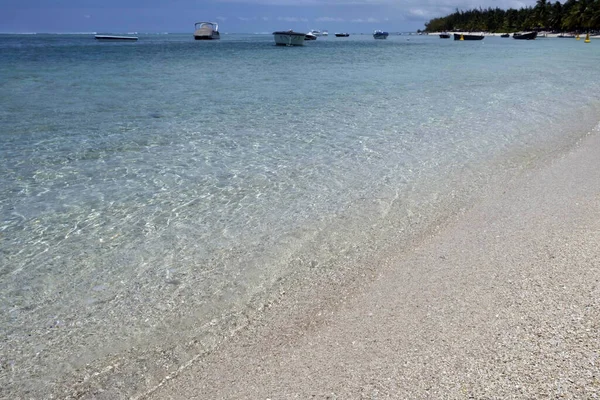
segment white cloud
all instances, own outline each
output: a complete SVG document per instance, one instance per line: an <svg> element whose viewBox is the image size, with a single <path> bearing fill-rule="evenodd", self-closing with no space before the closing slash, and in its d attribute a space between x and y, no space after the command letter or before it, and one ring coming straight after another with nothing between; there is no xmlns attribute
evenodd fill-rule
<svg viewBox="0 0 600 400"><path fill-rule="evenodd" d="M284 6L335 6L358 5L395 5L399 2L396 0L216 0L217 2L230 3L258 4L263 5Z"/></svg>
<svg viewBox="0 0 600 400"><path fill-rule="evenodd" d="M277 17L277 20L281 21L290 22L308 22L308 19L304 18L294 17Z"/></svg>
<svg viewBox="0 0 600 400"><path fill-rule="evenodd" d="M420 17L426 17L428 13L427 12L427 11L420 9L410 9L408 12L409 15Z"/></svg>
<svg viewBox="0 0 600 400"><path fill-rule="evenodd" d="M218 16L220 17L216 17L216 20L222 21L226 21L227 19L227 17L226 17Z"/></svg>
<svg viewBox="0 0 600 400"><path fill-rule="evenodd" d="M498 7L502 9L515 8L517 9L535 5L536 0L400 0L290 0L212 0L213 2L250 4L275 6L280 7L311 7L315 8L320 7L374 7L374 13L378 9L383 13L389 13L390 9L395 11L399 17L406 16L418 17L410 10L422 10L422 18L429 18L446 15L456 9L465 10L476 8ZM365 21L362 17L355 21L361 20Z"/></svg>
<svg viewBox="0 0 600 400"><path fill-rule="evenodd" d="M340 23L375 24L384 22L388 23L392 22L396 23L409 21L423 23L433 18L445 16L457 10L468 10L478 8L497 7L503 9L513 8L517 9L531 6L535 6L536 0L210 0L217 3L268 5L280 10L279 15L296 12L286 10L298 10L301 6L307 17L271 17L267 19L260 16L244 20L267 21L302 22L313 21L320 23ZM365 15L372 15L366 18Z"/></svg>
<svg viewBox="0 0 600 400"><path fill-rule="evenodd" d="M370 17L371 18L363 19L355 19L351 20L351 22L358 23L378 23L381 21L377 19Z"/></svg>
<svg viewBox="0 0 600 400"><path fill-rule="evenodd" d="M287 6L344 6L350 5L355 6L392 6L401 9L405 9L422 6L426 8L447 7L463 9L479 7L485 8L489 7L510 8L518 8L535 5L536 0L404 0L400 1L396 0L213 0L213 2L232 3L256 4L280 6L284 7Z"/></svg>
<svg viewBox="0 0 600 400"><path fill-rule="evenodd" d="M342 22L346 21L342 18L336 17L319 17L314 20L317 22Z"/></svg>

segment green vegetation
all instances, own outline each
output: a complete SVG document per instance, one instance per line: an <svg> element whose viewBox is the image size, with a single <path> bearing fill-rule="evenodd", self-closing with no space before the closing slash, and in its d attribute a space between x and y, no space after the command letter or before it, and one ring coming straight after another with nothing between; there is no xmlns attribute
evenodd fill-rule
<svg viewBox="0 0 600 400"><path fill-rule="evenodd" d="M563 4L557 1L553 3L542 0L537 0L535 7L503 10L498 8L476 9L465 11L456 10L456 12L445 17L435 18L425 24L426 31L430 32L451 31L476 31L499 32L510 32L536 30L557 31L581 31L600 30L600 0L568 0Z"/></svg>

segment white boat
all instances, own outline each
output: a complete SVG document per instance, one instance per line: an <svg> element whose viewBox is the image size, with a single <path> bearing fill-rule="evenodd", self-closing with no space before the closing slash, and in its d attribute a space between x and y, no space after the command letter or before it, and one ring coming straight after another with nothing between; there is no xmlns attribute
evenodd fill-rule
<svg viewBox="0 0 600 400"><path fill-rule="evenodd" d="M300 46L304 45L306 34L304 33L296 32L292 30L286 31L279 31L273 32L274 38L276 45L283 46Z"/></svg>
<svg viewBox="0 0 600 400"><path fill-rule="evenodd" d="M323 30L322 32L322 36L328 36L328 31L327 30Z"/></svg>
<svg viewBox="0 0 600 400"><path fill-rule="evenodd" d="M389 33L384 31L379 30L375 30L373 34L374 39L387 39Z"/></svg>
<svg viewBox="0 0 600 400"><path fill-rule="evenodd" d="M195 40L216 40L220 39L220 34L218 31L218 24L214 22L196 22L195 27L194 36Z"/></svg>
<svg viewBox="0 0 600 400"><path fill-rule="evenodd" d="M305 34L305 40L316 40L317 38L317 37L309 32L310 33Z"/></svg>
<svg viewBox="0 0 600 400"><path fill-rule="evenodd" d="M319 36L323 36L323 33L321 31L317 30L313 30L315 29L311 30L307 33L318 37Z"/></svg>

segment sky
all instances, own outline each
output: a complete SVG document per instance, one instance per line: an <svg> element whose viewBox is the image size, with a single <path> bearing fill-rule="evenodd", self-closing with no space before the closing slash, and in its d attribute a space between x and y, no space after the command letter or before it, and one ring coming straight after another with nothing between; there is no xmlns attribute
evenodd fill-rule
<svg viewBox="0 0 600 400"><path fill-rule="evenodd" d="M410 32L425 28L423 24L433 18L450 14L457 9L466 10L481 7L518 8L535 5L535 0L174 0L170 1L160 0L0 0L0 32L50 32L54 33L83 32L167 32L178 33L193 32L194 23L198 21L213 21L219 23L219 30L223 33L265 33L277 30L291 29L302 31L313 29L352 33L367 32L379 29L395 32Z"/></svg>

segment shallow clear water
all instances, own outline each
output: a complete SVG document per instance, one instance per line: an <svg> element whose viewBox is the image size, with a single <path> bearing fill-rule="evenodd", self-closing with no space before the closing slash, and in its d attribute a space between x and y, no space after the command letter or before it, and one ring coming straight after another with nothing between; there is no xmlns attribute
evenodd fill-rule
<svg viewBox="0 0 600 400"><path fill-rule="evenodd" d="M276 47L270 35L226 35L218 42L194 42L189 35L142 35L136 43L101 43L86 35L0 35L0 331L0 383L12 394L40 394L103 369L117 359L129 359L134 371L145 371L138 386L119 391L130 395L144 391L166 372L140 355L143 349L170 350L169 368L176 368L201 351L209 351L219 336L233 329L247 309L267 298L275 282L290 275L315 275L314 268L352 268L364 254L376 256L378 242L402 240L448 214L506 174L573 142L597 124L600 107L600 80L595 72L600 60L597 43L547 39L523 42L495 37L479 42L458 42L423 36L394 36L375 42L370 35L322 38L298 48ZM183 343L201 343L178 352L172 349Z"/></svg>

